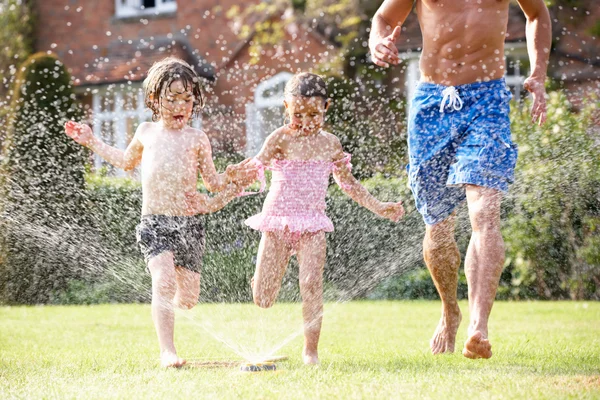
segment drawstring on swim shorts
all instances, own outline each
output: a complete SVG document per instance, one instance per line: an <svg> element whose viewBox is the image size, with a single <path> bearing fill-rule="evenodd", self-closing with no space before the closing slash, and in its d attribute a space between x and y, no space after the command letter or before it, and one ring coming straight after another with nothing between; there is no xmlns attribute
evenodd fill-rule
<svg viewBox="0 0 600 400"><path fill-rule="evenodd" d="M461 110L463 106L463 102L454 86L446 87L442 92L443 96L440 107L440 112L444 114L444 109L448 106L457 111Z"/></svg>

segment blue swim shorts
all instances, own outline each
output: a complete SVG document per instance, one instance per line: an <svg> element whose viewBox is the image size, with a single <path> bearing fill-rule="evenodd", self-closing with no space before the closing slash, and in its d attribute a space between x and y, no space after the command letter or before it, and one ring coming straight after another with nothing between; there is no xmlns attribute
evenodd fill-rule
<svg viewBox="0 0 600 400"><path fill-rule="evenodd" d="M514 169L517 157L517 147L511 140L509 113L512 95L503 78L493 81L460 85L455 87L421 82L417 87L410 107L408 128L409 166L409 185L413 193L417 207L427 225L433 225L446 219L466 197L464 185L471 184L506 192L514 177Z"/></svg>

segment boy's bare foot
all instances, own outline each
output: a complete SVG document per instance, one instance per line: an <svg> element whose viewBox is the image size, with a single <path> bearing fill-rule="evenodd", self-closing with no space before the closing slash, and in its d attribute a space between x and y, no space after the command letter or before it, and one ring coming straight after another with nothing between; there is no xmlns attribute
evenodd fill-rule
<svg viewBox="0 0 600 400"><path fill-rule="evenodd" d="M468 338L464 345L463 354L465 357L473 359L482 358L488 359L492 357L491 345L488 339L483 337L482 332L476 331Z"/></svg>
<svg viewBox="0 0 600 400"><path fill-rule="evenodd" d="M320 364L317 351L312 352L308 352L305 348L302 353L303 360L304 364L309 365L316 365Z"/></svg>
<svg viewBox="0 0 600 400"><path fill-rule="evenodd" d="M171 367L179 368L180 367L186 364L186 360L183 359L178 357L177 354L169 351L163 351L161 354L160 358L161 362L161 366L166 368Z"/></svg>
<svg viewBox="0 0 600 400"><path fill-rule="evenodd" d="M457 331L462 318L460 310L457 305L452 310L444 310L443 312L436 330L430 342L430 347L433 354L450 353L454 352Z"/></svg>

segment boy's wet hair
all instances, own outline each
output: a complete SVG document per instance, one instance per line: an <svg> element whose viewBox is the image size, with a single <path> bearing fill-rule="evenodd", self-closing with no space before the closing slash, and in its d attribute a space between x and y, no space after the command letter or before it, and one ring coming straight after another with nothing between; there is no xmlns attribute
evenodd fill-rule
<svg viewBox="0 0 600 400"><path fill-rule="evenodd" d="M191 88L194 100L194 104L191 117L198 116L205 103L201 88L200 79L190 65L181 59L174 57L168 57L153 64L149 70L146 78L143 83L144 93L144 100L147 107L151 109L152 113L152 121L157 122L160 118L160 110L163 92L168 89L172 83L178 80L182 82L185 89Z"/></svg>
<svg viewBox="0 0 600 400"><path fill-rule="evenodd" d="M310 97L321 97L325 102L329 99L328 97L327 86L324 80L321 76L308 72L304 72L295 75L288 81L285 87L284 94L286 97L290 96L297 97L295 96Z"/></svg>

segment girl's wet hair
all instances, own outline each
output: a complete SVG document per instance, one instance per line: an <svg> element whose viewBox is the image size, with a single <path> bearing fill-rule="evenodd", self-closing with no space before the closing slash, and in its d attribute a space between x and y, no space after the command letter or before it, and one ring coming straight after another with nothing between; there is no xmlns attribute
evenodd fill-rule
<svg viewBox="0 0 600 400"><path fill-rule="evenodd" d="M174 57L168 57L153 64L149 70L146 78L143 82L145 105L152 110L152 121L157 122L160 118L160 108L164 91L169 89L170 85L176 81L181 81L185 89L191 88L194 100L194 104L192 112L192 116L198 116L205 103L201 88L200 79L190 65L181 59Z"/></svg>
<svg viewBox="0 0 600 400"><path fill-rule="evenodd" d="M328 99L327 85L322 77L312 73L304 72L295 75L288 81L285 87L284 94L286 97L290 96L297 97L295 96L310 97L321 97L326 102Z"/></svg>

